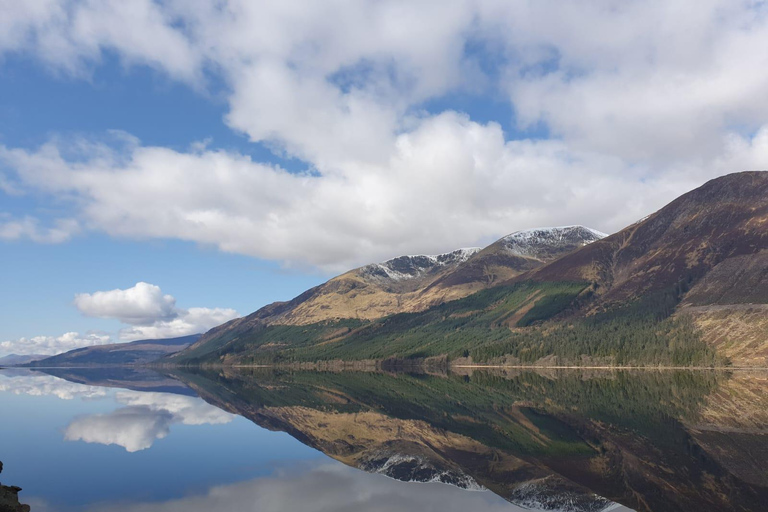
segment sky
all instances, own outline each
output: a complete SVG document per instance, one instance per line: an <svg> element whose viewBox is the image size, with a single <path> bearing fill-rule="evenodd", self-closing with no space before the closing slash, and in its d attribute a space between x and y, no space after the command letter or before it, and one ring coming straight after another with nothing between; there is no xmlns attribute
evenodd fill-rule
<svg viewBox="0 0 768 512"><path fill-rule="evenodd" d="M579 224L613 233L710 179L731 172L768 169L768 6L763 0L594 0L575 3L519 0L331 0L324 2L221 0L0 0L0 283L0 353L53 353L79 346L195 333L279 299L286 300L346 269L404 254L436 253L485 244L513 231L536 227Z"/></svg>

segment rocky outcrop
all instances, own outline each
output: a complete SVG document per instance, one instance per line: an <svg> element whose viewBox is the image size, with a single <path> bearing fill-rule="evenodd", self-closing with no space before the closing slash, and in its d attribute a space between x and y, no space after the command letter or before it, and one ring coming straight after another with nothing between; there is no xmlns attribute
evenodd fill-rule
<svg viewBox="0 0 768 512"><path fill-rule="evenodd" d="M7 486L0 484L0 512L30 512L30 506L19 503L18 493L22 490L20 487L12 486ZM3 466L1 461L0 464L0 473L2 472Z"/></svg>

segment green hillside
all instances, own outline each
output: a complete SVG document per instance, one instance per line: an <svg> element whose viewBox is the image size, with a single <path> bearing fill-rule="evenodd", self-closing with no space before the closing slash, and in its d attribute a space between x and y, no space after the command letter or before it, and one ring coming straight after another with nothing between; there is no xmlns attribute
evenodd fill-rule
<svg viewBox="0 0 768 512"><path fill-rule="evenodd" d="M611 364L626 365L707 366L725 364L700 339L691 325L683 320L669 318L680 298L680 290L672 290L655 293L622 307L586 317L567 315L590 297L591 291L586 283L544 283L524 282L485 290L465 298L439 305L423 312L398 314L376 321L343 320L302 326L274 325L217 338L179 354L172 361L183 364L287 364L323 361L397 360L402 362L441 357L448 361L482 363L533 364L547 358L547 364Z"/></svg>

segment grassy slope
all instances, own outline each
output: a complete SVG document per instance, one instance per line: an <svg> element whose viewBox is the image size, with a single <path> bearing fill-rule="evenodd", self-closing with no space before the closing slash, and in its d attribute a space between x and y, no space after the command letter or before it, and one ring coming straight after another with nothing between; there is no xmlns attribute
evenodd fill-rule
<svg viewBox="0 0 768 512"><path fill-rule="evenodd" d="M546 357L549 364L637 364L679 366L724 364L699 338L689 322L669 318L679 300L680 290L667 290L650 295L623 308L571 321L556 321L588 296L586 283L536 283L526 282L481 291L466 298L442 304L424 312L397 314L375 322L352 320L319 323L305 326L274 326L227 336L188 352L176 361L185 364L213 363L242 364L266 364L342 360L414 359L443 356L453 359L471 356L473 362L488 363L526 364L540 362Z"/></svg>

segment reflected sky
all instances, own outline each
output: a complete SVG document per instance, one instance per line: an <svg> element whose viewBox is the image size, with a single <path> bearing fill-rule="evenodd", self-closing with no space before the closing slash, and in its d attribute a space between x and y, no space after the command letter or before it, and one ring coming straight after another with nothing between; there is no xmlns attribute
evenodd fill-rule
<svg viewBox="0 0 768 512"><path fill-rule="evenodd" d="M408 484L377 475L372 475L334 463L325 462L316 465L292 466L278 469L273 475L233 484L213 487L201 494L157 503L136 503L120 505L100 506L89 511L120 512L199 512L222 511L285 512L290 511L313 512L400 512L408 510L417 510L423 512L466 512L472 510L486 512L506 512L523 509L512 506L490 492L471 492L441 484Z"/></svg>
<svg viewBox="0 0 768 512"><path fill-rule="evenodd" d="M194 425L216 425L232 422L234 416L193 397L153 392L122 391L114 393L115 402L127 405L105 414L95 414L80 416L72 420L63 432L65 440L110 445L115 444L123 447L130 453L150 448L155 440L164 438L168 435L173 424Z"/></svg>
<svg viewBox="0 0 768 512"><path fill-rule="evenodd" d="M196 397L153 391L146 392L73 383L41 373L15 370L0 372L0 407L4 413L0 428L0 458L5 464L2 482L22 486L21 501L31 504L33 512L113 511L117 512L236 511L283 512L338 512L351 511L389 512L408 510L451 512L471 510L481 512L521 510L488 491L469 491L438 483L406 483L344 466L282 432L273 432L215 407Z"/></svg>
<svg viewBox="0 0 768 512"><path fill-rule="evenodd" d="M35 372L0 371L0 409L4 413L0 425L0 458L5 464L2 481L23 487L22 501L35 505L32 510L80 511L96 503L135 501L149 502L175 499L213 487L273 474L276 467L287 462L327 460L325 456L282 433L267 431L244 419L217 409L194 397L152 392L145 393L77 384Z"/></svg>

